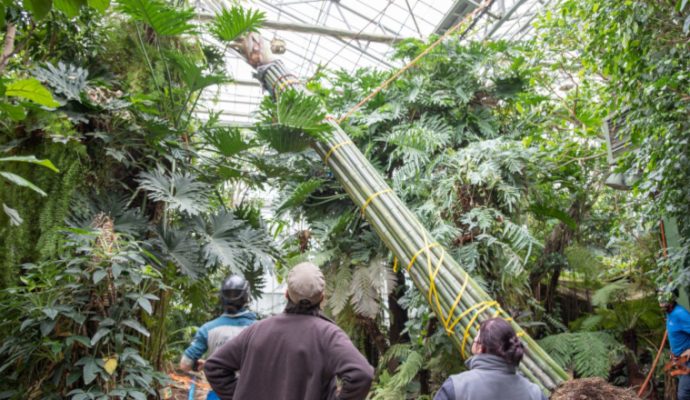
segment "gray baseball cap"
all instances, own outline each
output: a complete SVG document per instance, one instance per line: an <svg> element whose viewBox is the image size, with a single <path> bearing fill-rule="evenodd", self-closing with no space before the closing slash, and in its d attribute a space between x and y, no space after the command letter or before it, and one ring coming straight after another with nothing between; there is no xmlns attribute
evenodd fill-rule
<svg viewBox="0 0 690 400"><path fill-rule="evenodd" d="M304 262L298 264L290 270L287 277L288 295L291 301L296 304L307 302L311 305L318 304L321 300L325 285L325 280L322 272L317 266L309 262Z"/></svg>

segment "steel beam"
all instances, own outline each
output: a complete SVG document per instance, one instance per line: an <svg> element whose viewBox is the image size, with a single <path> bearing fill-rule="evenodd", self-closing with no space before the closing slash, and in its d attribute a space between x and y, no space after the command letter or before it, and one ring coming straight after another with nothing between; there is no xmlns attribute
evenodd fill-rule
<svg viewBox="0 0 690 400"><path fill-rule="evenodd" d="M343 29L339 29L316 25L296 22L272 21L266 21L261 25L265 28L286 31L331 36L340 39L350 39L361 40L370 42L385 43L391 44L399 42L408 38L383 34L360 32L355 32ZM208 14L199 14L196 19L204 23L212 20L215 16Z"/></svg>

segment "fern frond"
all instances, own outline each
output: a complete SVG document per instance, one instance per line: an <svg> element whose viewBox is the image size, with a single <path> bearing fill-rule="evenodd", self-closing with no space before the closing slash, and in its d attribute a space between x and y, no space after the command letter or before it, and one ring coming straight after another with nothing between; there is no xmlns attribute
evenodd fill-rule
<svg viewBox="0 0 690 400"><path fill-rule="evenodd" d="M608 284L599 289L593 294L592 299L592 304L596 307L606 307L615 297L628 292L631 287L631 283L626 281L617 281Z"/></svg>
<svg viewBox="0 0 690 400"><path fill-rule="evenodd" d="M340 265L337 269L332 285L331 290L327 299L327 304L332 311L334 315L340 314L347 305L351 295L350 290L352 279L352 272L349 265Z"/></svg>
<svg viewBox="0 0 690 400"><path fill-rule="evenodd" d="M622 344L617 341L612 335L606 332L574 332L572 333L565 333L549 336L539 341L540 346L560 365L564 368L569 368L574 370L578 376L584 377L599 376L604 378L608 376L610 368L618 361L625 348Z"/></svg>

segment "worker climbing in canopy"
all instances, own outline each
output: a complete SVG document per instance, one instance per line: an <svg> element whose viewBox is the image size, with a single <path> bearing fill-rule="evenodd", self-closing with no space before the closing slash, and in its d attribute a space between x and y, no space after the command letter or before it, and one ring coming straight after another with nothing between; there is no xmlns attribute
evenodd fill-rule
<svg viewBox="0 0 690 400"><path fill-rule="evenodd" d="M220 296L224 312L221 316L208 322L199 328L191 344L184 352L180 362L180 368L184 371L197 371L203 369L204 361L201 357L206 353L210 356L225 343L239 334L242 330L256 322L256 315L246 308L249 298L249 283L239 275L230 275L221 283ZM217 395L212 391L208 393L207 400L218 399Z"/></svg>
<svg viewBox="0 0 690 400"><path fill-rule="evenodd" d="M676 302L677 294L677 290L663 290L659 292L659 303L662 309L666 314L666 326L671 353L671 359L665 367L665 371L678 378L678 383L677 400L690 400L690 312Z"/></svg>
<svg viewBox="0 0 690 400"><path fill-rule="evenodd" d="M286 298L288 302L284 312L253 325L216 351L205 363L205 372L210 384L223 400L240 399L263 400L320 400L325 399L360 400L366 397L371 384L374 370L341 329L321 313L321 305L324 298L325 280L319 268L312 263L300 263L288 273ZM337 388L337 380L341 381L341 387Z"/></svg>

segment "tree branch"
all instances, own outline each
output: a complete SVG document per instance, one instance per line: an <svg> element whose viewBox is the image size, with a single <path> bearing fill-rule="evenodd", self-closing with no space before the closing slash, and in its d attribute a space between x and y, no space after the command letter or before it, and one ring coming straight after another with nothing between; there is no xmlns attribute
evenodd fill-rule
<svg viewBox="0 0 690 400"><path fill-rule="evenodd" d="M16 24L12 23L8 23L6 32L5 36L5 40L1 56L0 57L0 74L2 74L8 63L10 58L14 53L14 47L16 35Z"/></svg>

